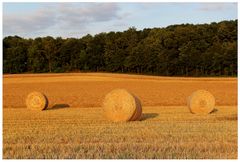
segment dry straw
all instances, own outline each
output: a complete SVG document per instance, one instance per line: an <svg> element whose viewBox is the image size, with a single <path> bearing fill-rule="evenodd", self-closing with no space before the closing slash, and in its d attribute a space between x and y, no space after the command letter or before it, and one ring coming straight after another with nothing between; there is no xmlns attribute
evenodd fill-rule
<svg viewBox="0 0 240 162"><path fill-rule="evenodd" d="M43 110L47 108L48 104L48 100L46 96L43 93L39 92L35 92L37 91L33 92L32 92L29 94L28 95L26 99L26 104L28 109L37 110Z"/></svg>
<svg viewBox="0 0 240 162"><path fill-rule="evenodd" d="M189 108L192 113L197 114L207 114L213 111L214 109L215 103L215 99L213 95L209 92L205 90L198 90L194 92L193 92L191 96L188 97L187 103Z"/></svg>
<svg viewBox="0 0 240 162"><path fill-rule="evenodd" d="M134 96L136 103L136 110L134 114L131 118L130 121L136 121L141 119L142 111L141 101L140 101L138 97L132 94Z"/></svg>
<svg viewBox="0 0 240 162"><path fill-rule="evenodd" d="M141 103L139 99L135 96L126 90L124 89L115 89L110 92L105 96L103 104L104 115L110 120L115 122L130 121L136 120L140 120L142 112Z"/></svg>

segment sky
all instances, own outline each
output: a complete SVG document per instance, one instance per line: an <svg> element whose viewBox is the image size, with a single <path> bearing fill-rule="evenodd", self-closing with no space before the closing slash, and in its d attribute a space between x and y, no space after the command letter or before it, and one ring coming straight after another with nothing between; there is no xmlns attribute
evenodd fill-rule
<svg viewBox="0 0 240 162"><path fill-rule="evenodd" d="M77 2L73 3L65 2L58 3L48 2L38 2L34 3L32 2L25 3L27 2L3 2L3 37L17 35L21 37L28 38L45 37L43 36L61 37L65 38L72 37L79 38L88 34L94 35L103 32L118 31L122 31L126 30L130 27L136 27L138 31L145 28L164 27L170 25L187 23L194 24L199 24L215 22L219 22L225 20L234 20L238 18L237 9L237 3L232 2L214 3L207 2L203 3L196 2L196 3L191 2L173 3L162 2L148 3L138 2L136 3L132 2L124 3L117 2L107 3L96 3Z"/></svg>

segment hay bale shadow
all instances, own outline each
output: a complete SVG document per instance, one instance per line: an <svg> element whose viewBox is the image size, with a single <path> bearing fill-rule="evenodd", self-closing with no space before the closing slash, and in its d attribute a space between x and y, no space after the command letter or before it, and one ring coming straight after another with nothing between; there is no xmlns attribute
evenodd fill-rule
<svg viewBox="0 0 240 162"><path fill-rule="evenodd" d="M210 114L218 112L218 109L214 108L210 113Z"/></svg>
<svg viewBox="0 0 240 162"><path fill-rule="evenodd" d="M142 121L152 118L154 118L160 115L156 113L143 113L140 120Z"/></svg>
<svg viewBox="0 0 240 162"><path fill-rule="evenodd" d="M54 110L66 108L70 107L70 105L68 104L54 104L53 106L45 110Z"/></svg>

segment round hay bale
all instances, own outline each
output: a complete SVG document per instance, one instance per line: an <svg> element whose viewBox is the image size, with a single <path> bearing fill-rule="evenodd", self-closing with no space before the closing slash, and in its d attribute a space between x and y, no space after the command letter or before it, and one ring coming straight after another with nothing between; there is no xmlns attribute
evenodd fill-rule
<svg viewBox="0 0 240 162"><path fill-rule="evenodd" d="M130 121L131 119L138 110L137 109L138 104L136 98L130 93L127 90L123 89L117 89L113 90L106 95L104 99L103 106L104 115L110 120L116 122L126 121Z"/></svg>
<svg viewBox="0 0 240 162"><path fill-rule="evenodd" d="M48 100L47 98L43 93L34 91L34 92L29 93L26 99L26 104L28 109L37 110L43 110L47 108L48 104Z"/></svg>
<svg viewBox="0 0 240 162"><path fill-rule="evenodd" d="M139 98L134 95L133 95L135 99L136 103L136 110L134 114L130 120L131 121L137 121L141 119L142 111L141 100L140 102Z"/></svg>
<svg viewBox="0 0 240 162"><path fill-rule="evenodd" d="M205 90L198 90L194 92L193 92L191 96L189 97L188 98L188 102L187 100L188 106L189 108L191 113L198 114L207 114L213 111L214 109L215 103L215 99L213 95L209 92Z"/></svg>

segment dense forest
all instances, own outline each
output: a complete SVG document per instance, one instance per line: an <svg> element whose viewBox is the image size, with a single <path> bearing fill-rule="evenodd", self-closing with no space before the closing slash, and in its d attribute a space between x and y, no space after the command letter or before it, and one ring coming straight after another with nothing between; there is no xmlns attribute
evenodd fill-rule
<svg viewBox="0 0 240 162"><path fill-rule="evenodd" d="M237 20L233 21L223 21L218 23L204 24L199 24L195 25L191 24L172 25L164 28L157 28L138 30L132 27L125 31L121 32L116 32L100 33L93 36L89 34L81 38L70 38L64 39L60 37L54 38L49 36L45 37L40 37L33 39L27 39L16 36L8 36L3 39L3 73L24 73L69 72L108 72L133 73L157 75L168 76L237 76Z"/></svg>

